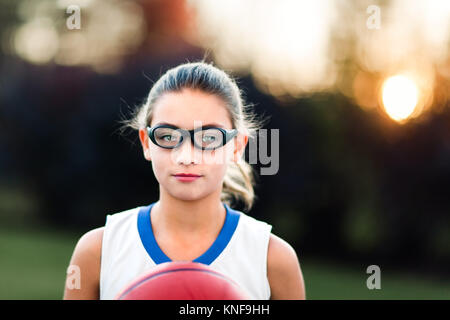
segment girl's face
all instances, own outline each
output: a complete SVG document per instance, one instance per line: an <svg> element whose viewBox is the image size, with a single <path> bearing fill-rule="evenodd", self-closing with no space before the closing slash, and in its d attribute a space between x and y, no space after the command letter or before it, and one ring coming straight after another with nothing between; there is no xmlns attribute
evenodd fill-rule
<svg viewBox="0 0 450 320"><path fill-rule="evenodd" d="M162 192L167 192L172 196L184 200L193 200L205 197L214 192L220 194L227 167L230 161L238 161L242 155L248 140L248 136L239 133L225 145L215 150L201 150L194 147L189 139L184 139L182 145L174 149L164 149L154 144L149 138L146 130L140 129L139 135L145 158L151 162L155 176L159 183ZM199 90L184 89L179 92L169 92L164 94L157 100L152 113L150 128L162 123L173 125L181 129L190 130L202 126L213 125L228 130L233 129L231 120L224 102L217 96L203 92ZM182 181L174 176L180 173L201 175L193 181Z"/></svg>

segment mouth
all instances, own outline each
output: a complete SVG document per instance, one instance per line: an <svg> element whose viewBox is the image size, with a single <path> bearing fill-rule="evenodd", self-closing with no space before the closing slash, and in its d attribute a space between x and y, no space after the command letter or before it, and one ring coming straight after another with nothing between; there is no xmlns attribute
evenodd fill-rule
<svg viewBox="0 0 450 320"><path fill-rule="evenodd" d="M173 176L178 177L201 177L201 175L194 174L180 173L181 174L176 174Z"/></svg>
<svg viewBox="0 0 450 320"><path fill-rule="evenodd" d="M177 174L173 175L178 181L183 182L191 182L196 180L201 177L201 175L191 174L187 174L183 173L181 174Z"/></svg>

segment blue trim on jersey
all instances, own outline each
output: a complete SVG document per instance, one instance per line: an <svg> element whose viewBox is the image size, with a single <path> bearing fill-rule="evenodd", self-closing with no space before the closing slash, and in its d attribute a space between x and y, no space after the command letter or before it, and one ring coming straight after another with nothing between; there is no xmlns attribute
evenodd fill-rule
<svg viewBox="0 0 450 320"><path fill-rule="evenodd" d="M143 245L147 252L154 261L157 264L171 261L171 259L166 256L157 243L153 233L150 217L150 212L154 203L145 207L141 207L138 216L138 231Z"/></svg>
<svg viewBox="0 0 450 320"><path fill-rule="evenodd" d="M223 203L223 204L226 209L226 215L224 224L219 234L214 242L209 249L193 261L209 265L217 258L226 247L231 239L237 227L239 221L240 215L238 212L230 208L227 204ZM157 243L152 228L150 215L152 206L155 204L153 203L148 206L141 207L138 216L137 225L139 234L143 245L149 255L156 264L172 261L161 249Z"/></svg>

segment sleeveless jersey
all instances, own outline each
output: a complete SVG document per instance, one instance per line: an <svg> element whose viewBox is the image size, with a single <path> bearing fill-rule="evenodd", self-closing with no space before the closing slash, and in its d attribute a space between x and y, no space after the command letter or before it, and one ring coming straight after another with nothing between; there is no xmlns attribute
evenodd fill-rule
<svg viewBox="0 0 450 320"><path fill-rule="evenodd" d="M100 299L113 299L130 283L143 273L149 271L158 264L171 261L158 246L153 233L150 217L152 205L138 207L110 215L107 215L102 244L100 279ZM223 203L226 210L226 216L224 224L216 239L207 251L193 261L205 264L234 280L248 295L250 299L265 300L270 298L270 288L267 276L267 259L268 245L272 226L231 208L227 204Z"/></svg>

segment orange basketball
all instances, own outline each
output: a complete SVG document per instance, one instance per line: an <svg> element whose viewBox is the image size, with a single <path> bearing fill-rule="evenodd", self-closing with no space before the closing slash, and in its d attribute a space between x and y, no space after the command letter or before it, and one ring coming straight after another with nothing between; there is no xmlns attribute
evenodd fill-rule
<svg viewBox="0 0 450 320"><path fill-rule="evenodd" d="M118 300L245 300L250 298L247 295L233 280L204 264L192 262L168 262L160 264L149 272L141 276L128 285L118 295L115 299Z"/></svg>

